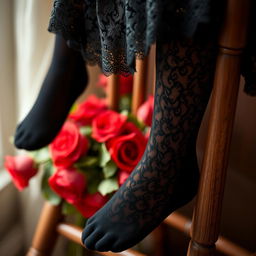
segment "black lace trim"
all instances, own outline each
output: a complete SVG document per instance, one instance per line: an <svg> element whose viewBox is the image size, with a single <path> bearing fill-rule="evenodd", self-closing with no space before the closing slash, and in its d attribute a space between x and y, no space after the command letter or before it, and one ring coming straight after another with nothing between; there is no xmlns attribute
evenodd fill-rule
<svg viewBox="0 0 256 256"><path fill-rule="evenodd" d="M61 34L67 41L69 46L80 51L86 63L93 65L98 64L106 75L115 74L127 75L135 73L135 58L143 58L148 54L150 47L156 40L160 43L167 43L179 37L198 37L202 40L216 40L217 32L222 19L223 1L219 0L115 0L108 1L91 0L54 0L53 8L48 30L52 32ZM244 56L242 71L246 81L245 92L256 96L256 54L251 51L254 47L248 47ZM256 42L255 36L251 36L250 45L255 46Z"/></svg>

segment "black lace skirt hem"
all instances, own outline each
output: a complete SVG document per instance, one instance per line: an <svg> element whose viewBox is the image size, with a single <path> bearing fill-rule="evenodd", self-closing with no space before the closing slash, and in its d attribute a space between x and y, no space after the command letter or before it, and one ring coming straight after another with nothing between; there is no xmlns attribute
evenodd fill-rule
<svg viewBox="0 0 256 256"><path fill-rule="evenodd" d="M98 65L102 70L105 75L118 74L126 76L135 72L135 59L147 56L151 45L155 43L167 43L174 39L181 38L197 38L201 40L216 40L222 17L223 2L219 0L121 0L105 1L93 0L55 0L48 29L50 32L61 34L66 40L68 45L72 48L80 51L86 63L90 65ZM242 73L245 77L246 84L244 90L247 94L256 95L256 58L252 58L250 51L246 51L244 58L242 69Z"/></svg>

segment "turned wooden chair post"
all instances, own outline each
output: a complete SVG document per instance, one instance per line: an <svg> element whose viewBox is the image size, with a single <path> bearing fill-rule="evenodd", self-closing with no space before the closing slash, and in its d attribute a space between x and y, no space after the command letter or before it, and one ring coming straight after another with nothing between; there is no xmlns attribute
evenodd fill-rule
<svg viewBox="0 0 256 256"><path fill-rule="evenodd" d="M192 236L187 255L190 256L210 256L215 255L215 244L219 235L221 208L224 190L229 150L235 113L240 77L240 58L242 51L246 44L249 11L250 7L250 0L227 0L226 13L223 27L220 35L219 42L220 47L217 62L213 93L212 96L210 120L208 134L206 149L203 161L201 176L196 207L194 212L192 228Z"/></svg>

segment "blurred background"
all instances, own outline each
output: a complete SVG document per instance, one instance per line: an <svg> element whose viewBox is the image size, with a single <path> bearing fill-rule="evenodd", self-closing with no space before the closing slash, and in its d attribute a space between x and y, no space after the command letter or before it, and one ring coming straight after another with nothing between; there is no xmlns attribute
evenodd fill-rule
<svg viewBox="0 0 256 256"><path fill-rule="evenodd" d="M11 144L9 139L14 133L16 124L26 115L33 103L49 66L53 49L54 35L47 32L47 28L52 4L51 0L0 0L0 7L0 139L0 255L16 256L23 255L30 244L43 202L40 192L39 178L32 179L30 187L20 194L12 184L10 178L3 168L3 155L17 153ZM256 117L256 98L250 97L243 93L243 80L241 83L231 150L223 208L221 228L221 234L251 251L256 251ZM165 227L165 243L166 255L185 256L189 240L185 235L173 229ZM201 163L205 142L208 120L208 109L207 111L200 132L197 149L199 165ZM95 84L101 71L96 67L88 67L90 79L89 87L83 97L98 90ZM66 240L60 239L54 255L64 255ZM179 210L188 217L192 217L193 202ZM153 75L151 71L147 81L152 89ZM154 55L152 50L150 66L154 64ZM149 245L146 249L150 252L151 248ZM146 248L149 243L145 242Z"/></svg>

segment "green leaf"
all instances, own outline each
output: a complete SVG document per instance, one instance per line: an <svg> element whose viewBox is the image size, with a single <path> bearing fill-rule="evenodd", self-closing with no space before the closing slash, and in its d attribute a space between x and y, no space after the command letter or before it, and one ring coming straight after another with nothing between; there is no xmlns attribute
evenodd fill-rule
<svg viewBox="0 0 256 256"><path fill-rule="evenodd" d="M42 193L46 200L47 200L54 205L59 205L62 199L50 188L48 181L49 177L54 173L54 169L52 165L52 164L49 163L44 165L44 172L42 180L41 189L42 189Z"/></svg>
<svg viewBox="0 0 256 256"><path fill-rule="evenodd" d="M110 160L103 168L104 177L106 178L110 178L111 177L116 173L117 169L117 168L116 164L112 161Z"/></svg>
<svg viewBox="0 0 256 256"><path fill-rule="evenodd" d="M37 164L41 164L46 162L50 160L50 155L48 147L43 147L45 148L42 148L38 150L34 151L30 151L28 154L34 159Z"/></svg>
<svg viewBox="0 0 256 256"><path fill-rule="evenodd" d="M85 157L80 159L79 162L78 162L74 165L78 168L80 168L93 167L98 165L99 158L97 157L91 156L87 156Z"/></svg>
<svg viewBox="0 0 256 256"><path fill-rule="evenodd" d="M145 129L146 125L138 120L137 117L131 114L129 114L128 117L128 121L134 123L139 129L143 131Z"/></svg>
<svg viewBox="0 0 256 256"><path fill-rule="evenodd" d="M98 193L98 188L100 183L100 179L96 178L97 179L90 179L88 182L87 188L89 193L92 194L96 193L97 191Z"/></svg>
<svg viewBox="0 0 256 256"><path fill-rule="evenodd" d="M87 189L89 193L93 194L97 192L98 192L98 187L103 178L102 168L98 167L93 167L95 168L85 168L84 171L85 174L87 179Z"/></svg>
<svg viewBox="0 0 256 256"><path fill-rule="evenodd" d="M127 95L123 95L120 100L119 105L119 109L120 107L121 111L125 110L130 111L132 98L131 99L131 94L125 94Z"/></svg>
<svg viewBox="0 0 256 256"><path fill-rule="evenodd" d="M72 205L68 203L65 201L64 202L62 206L62 213L65 215L72 215L76 213L77 212L76 208Z"/></svg>
<svg viewBox="0 0 256 256"><path fill-rule="evenodd" d="M125 116L128 117L129 115L129 114L128 110L124 110L120 112L120 114Z"/></svg>
<svg viewBox="0 0 256 256"><path fill-rule="evenodd" d="M92 127L88 126L84 126L80 128L80 133L85 136L90 136L92 132Z"/></svg>
<svg viewBox="0 0 256 256"><path fill-rule="evenodd" d="M92 150L93 151L98 153L99 152L101 147L101 143L96 142L95 140L91 139L90 142L90 146Z"/></svg>
<svg viewBox="0 0 256 256"><path fill-rule="evenodd" d="M119 186L118 185L117 179L115 178L109 178L104 180L99 184L98 191L104 196L117 190Z"/></svg>
<svg viewBox="0 0 256 256"><path fill-rule="evenodd" d="M110 154L107 149L104 143L102 143L100 149L99 164L102 168L103 167L109 162L111 158Z"/></svg>
<svg viewBox="0 0 256 256"><path fill-rule="evenodd" d="M74 103L71 108L69 112L69 113L73 113L75 110L76 112L76 110L78 106L78 104L76 103Z"/></svg>

